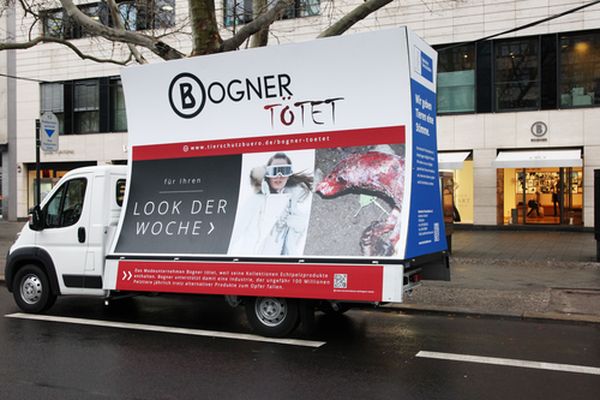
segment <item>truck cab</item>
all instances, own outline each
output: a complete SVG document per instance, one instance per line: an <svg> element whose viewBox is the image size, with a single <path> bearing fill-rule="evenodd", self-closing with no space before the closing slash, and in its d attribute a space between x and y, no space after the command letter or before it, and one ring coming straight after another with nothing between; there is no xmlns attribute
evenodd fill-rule
<svg viewBox="0 0 600 400"><path fill-rule="evenodd" d="M33 211L30 222L24 226L18 238L9 251L5 272L7 285L21 308L33 312L43 311L52 305L57 295L104 295L108 292L103 289L103 279L104 259L116 231L123 200L127 167L109 165L82 168L69 172Z"/></svg>

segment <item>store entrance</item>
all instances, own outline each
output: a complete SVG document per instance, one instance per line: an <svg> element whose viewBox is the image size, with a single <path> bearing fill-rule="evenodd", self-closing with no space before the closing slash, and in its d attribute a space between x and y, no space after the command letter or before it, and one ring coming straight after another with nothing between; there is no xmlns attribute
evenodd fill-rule
<svg viewBox="0 0 600 400"><path fill-rule="evenodd" d="M583 193L583 183L582 168L569 167L567 168L542 168L504 169L504 205L505 223L512 224L549 224L582 225Z"/></svg>

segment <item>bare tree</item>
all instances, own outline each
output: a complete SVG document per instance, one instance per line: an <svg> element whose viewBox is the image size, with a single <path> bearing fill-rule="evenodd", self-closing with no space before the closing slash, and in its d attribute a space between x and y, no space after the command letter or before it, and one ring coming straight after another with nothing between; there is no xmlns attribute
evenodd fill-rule
<svg viewBox="0 0 600 400"><path fill-rule="evenodd" d="M146 59L140 50L147 50L164 60L170 60L192 56L236 50L253 37L249 44L253 47L263 46L267 44L270 26L295 4L295 0L254 0L253 5L254 12L251 19L225 39L221 35L215 9L215 0L189 0L188 20L181 26L171 29L160 34L151 30L138 31L128 28L115 0L103 0L99 2L109 11L108 23L88 15L71 0L59 0L63 12L79 27L91 36L104 39L115 44L123 44L129 49L129 56L119 60L112 57L102 58L86 53L71 42L63 38L50 35L40 28L43 19L42 10L50 3L46 0L0 0L4 10L8 7L20 7L25 17L33 17L27 41L16 42L13 37L0 41L0 50L31 48L41 43L57 43L68 47L80 57L98 62L106 62L125 64L132 62L145 63ZM392 0L365 0L354 9L317 36L320 37L334 36L342 34L356 23L379 9L392 2ZM186 52L176 48L169 39L169 35L184 32L191 34L192 51Z"/></svg>

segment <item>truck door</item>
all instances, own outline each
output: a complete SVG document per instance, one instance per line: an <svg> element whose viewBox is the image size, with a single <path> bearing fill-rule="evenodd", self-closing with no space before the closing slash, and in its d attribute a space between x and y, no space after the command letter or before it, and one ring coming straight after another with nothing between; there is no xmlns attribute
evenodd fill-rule
<svg viewBox="0 0 600 400"><path fill-rule="evenodd" d="M122 201L125 180L122 175L116 175L107 172L103 174L98 174L90 178L93 182L93 188L92 195L89 202L91 211L89 219L89 228L87 236L87 249L85 269L85 285L86 289L102 289L105 257L107 253L118 224ZM121 202L119 203L119 194Z"/></svg>
<svg viewBox="0 0 600 400"><path fill-rule="evenodd" d="M53 194L51 198L45 205L43 211L44 229L36 233L36 242L38 246L44 248L50 255L53 261L62 294L73 294L82 293L82 289L86 286L84 280L84 272L86 261L88 243L87 236L90 214L90 207L91 185L86 177L75 177L63 183Z"/></svg>

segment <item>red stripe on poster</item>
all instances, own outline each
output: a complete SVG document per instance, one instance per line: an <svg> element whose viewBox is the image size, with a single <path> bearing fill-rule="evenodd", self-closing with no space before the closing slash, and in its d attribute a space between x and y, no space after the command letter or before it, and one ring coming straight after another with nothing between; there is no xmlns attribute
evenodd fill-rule
<svg viewBox="0 0 600 400"><path fill-rule="evenodd" d="M268 136L210 141L199 141L169 144L138 146L133 147L133 161L213 156L246 153L281 151L341 147L361 146L383 144L405 144L405 126L400 126L388 127L300 134Z"/></svg>
<svg viewBox="0 0 600 400"><path fill-rule="evenodd" d="M126 291L168 292L172 293L283 297L294 298L367 301L382 301L383 266L375 266L284 264L234 263L206 263L175 261L128 261L119 261L116 289Z"/></svg>

